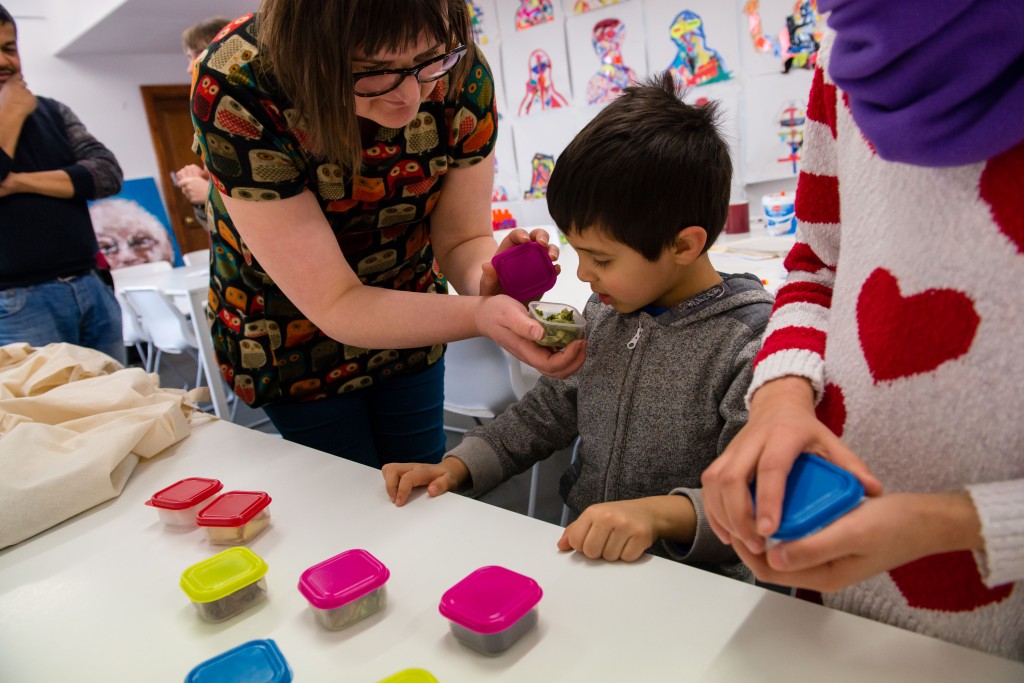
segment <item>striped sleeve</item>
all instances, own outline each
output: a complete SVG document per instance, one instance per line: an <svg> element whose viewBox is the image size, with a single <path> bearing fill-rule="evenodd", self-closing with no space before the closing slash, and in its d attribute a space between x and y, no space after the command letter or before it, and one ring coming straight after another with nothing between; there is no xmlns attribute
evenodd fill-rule
<svg viewBox="0 0 1024 683"><path fill-rule="evenodd" d="M788 273L786 283L779 289L762 348L754 360L754 376L746 396L748 404L754 392L766 382L786 376L798 376L810 379L818 401L824 389L824 355L840 236L840 205L836 153L836 131L837 89L827 76L827 56L832 39L828 36L819 56L809 96L804 134L803 156L796 197L797 231L796 242L784 262Z"/></svg>

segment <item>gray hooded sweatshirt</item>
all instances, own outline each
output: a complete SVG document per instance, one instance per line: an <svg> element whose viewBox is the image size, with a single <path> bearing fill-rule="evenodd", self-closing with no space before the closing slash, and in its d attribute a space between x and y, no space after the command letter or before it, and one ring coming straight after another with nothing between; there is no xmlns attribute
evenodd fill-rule
<svg viewBox="0 0 1024 683"><path fill-rule="evenodd" d="M748 419L744 398L774 299L755 276L746 275L722 275L726 280L654 317L643 310L623 315L592 297L586 307L587 358L581 369L564 381L543 376L529 393L489 424L472 430L448 456L458 456L472 474L469 495L479 495L582 437L577 457L560 479L560 493L575 516L592 504L676 493L691 498L697 513L697 532L691 547L666 542L650 551L733 576L744 574L732 549L719 541L704 518L699 477Z"/></svg>

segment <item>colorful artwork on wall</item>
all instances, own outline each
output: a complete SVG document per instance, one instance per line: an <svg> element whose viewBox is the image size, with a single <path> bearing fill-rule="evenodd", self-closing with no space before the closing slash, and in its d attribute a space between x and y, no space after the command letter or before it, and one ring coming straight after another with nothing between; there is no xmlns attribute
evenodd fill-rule
<svg viewBox="0 0 1024 683"><path fill-rule="evenodd" d="M140 178L124 180L121 192L110 197L89 202L89 212L101 251L112 269L138 264L163 260L177 266L182 264L181 253L174 235L154 178Z"/></svg>

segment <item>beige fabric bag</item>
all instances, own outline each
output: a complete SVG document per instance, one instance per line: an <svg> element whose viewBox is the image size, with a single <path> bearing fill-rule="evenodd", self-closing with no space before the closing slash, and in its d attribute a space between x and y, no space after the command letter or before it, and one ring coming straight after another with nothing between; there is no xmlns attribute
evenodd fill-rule
<svg viewBox="0 0 1024 683"><path fill-rule="evenodd" d="M149 458L189 435L192 424L214 418L197 410L194 401L201 400L208 389L185 391L159 388L159 377L137 368L125 368L104 353L68 344L53 344L37 349L24 344L0 346L0 548L19 542L89 508L119 495L140 457Z"/></svg>

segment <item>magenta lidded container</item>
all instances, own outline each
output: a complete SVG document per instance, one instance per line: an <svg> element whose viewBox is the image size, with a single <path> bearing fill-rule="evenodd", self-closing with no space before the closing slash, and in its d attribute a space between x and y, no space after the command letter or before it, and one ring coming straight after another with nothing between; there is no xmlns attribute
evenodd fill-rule
<svg viewBox="0 0 1024 683"><path fill-rule="evenodd" d="M218 479L194 477L181 480L155 493L145 504L155 508L164 524L171 526L196 527L196 515L209 499L224 487Z"/></svg>
<svg viewBox="0 0 1024 683"><path fill-rule="evenodd" d="M509 648L538 622L537 605L543 594L542 588L533 579L500 566L485 566L471 573L448 590L441 598L439 610L449 621L451 630L456 639L471 648L488 655L497 655Z"/></svg>
<svg viewBox="0 0 1024 683"><path fill-rule="evenodd" d="M270 516L269 505L272 499L267 493L259 491L230 491L220 495L199 511L196 517L197 525L205 528L208 540L215 544L237 545L246 543L257 535L270 524Z"/></svg>
<svg viewBox="0 0 1024 683"><path fill-rule="evenodd" d="M547 248L536 242L532 241L517 245L495 255L491 262L494 267L505 294L523 303L536 300L553 287L558 277L549 255Z"/></svg>
<svg viewBox="0 0 1024 683"><path fill-rule="evenodd" d="M338 554L305 570L300 577L298 589L307 600L320 624L329 630L341 630L381 610L386 605L386 586L390 573L386 566L366 550L354 549Z"/></svg>

